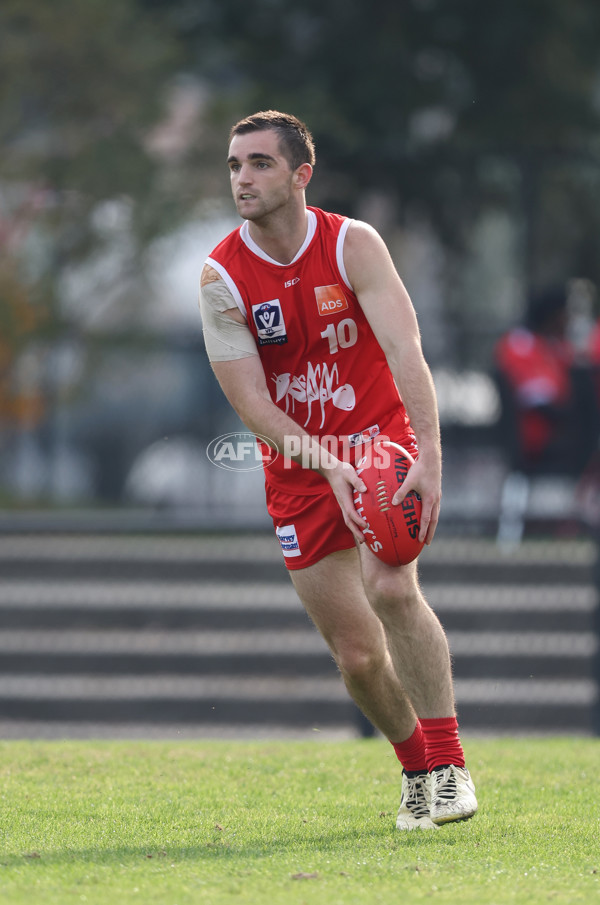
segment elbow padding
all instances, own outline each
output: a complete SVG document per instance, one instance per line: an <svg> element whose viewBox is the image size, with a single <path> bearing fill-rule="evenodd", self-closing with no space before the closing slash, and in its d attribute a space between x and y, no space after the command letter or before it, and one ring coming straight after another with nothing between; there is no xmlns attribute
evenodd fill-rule
<svg viewBox="0 0 600 905"><path fill-rule="evenodd" d="M203 325L203 331L206 350L210 361L226 361L239 359L258 354L255 340L247 324L239 322L226 313L230 309L239 310L230 291L222 280L205 283L201 288L199 302Z"/></svg>

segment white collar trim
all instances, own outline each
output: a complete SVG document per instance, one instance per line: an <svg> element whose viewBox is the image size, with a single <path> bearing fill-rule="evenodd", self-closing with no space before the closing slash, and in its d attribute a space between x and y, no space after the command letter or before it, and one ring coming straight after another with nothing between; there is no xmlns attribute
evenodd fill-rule
<svg viewBox="0 0 600 905"><path fill-rule="evenodd" d="M260 247L251 237L249 233L249 223L245 220L240 229L240 237L247 247L256 255L262 259L274 265L281 267L289 266L297 262L304 253L310 244L315 234L317 226L317 218L315 212L307 209L307 231L305 239L302 245L293 259L289 264L284 264L276 260L263 251Z"/></svg>

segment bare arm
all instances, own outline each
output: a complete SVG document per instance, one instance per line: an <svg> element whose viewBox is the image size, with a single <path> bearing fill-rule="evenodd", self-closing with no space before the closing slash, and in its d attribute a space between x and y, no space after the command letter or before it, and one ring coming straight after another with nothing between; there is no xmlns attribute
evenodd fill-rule
<svg viewBox="0 0 600 905"><path fill-rule="evenodd" d="M344 249L344 261L349 279L376 337L384 352L406 408L419 446L419 458L410 471L402 487L394 497L393 503L399 503L410 490L415 490L420 494L423 504L420 539L431 543L439 517L441 497L441 446L437 402L431 373L423 355L417 319L411 300L396 270L386 246L376 231L366 224L354 221L349 228Z"/></svg>

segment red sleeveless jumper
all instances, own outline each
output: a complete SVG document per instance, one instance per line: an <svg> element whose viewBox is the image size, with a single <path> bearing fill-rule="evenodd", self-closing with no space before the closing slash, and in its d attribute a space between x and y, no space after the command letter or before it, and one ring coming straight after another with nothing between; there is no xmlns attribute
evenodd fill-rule
<svg viewBox="0 0 600 905"><path fill-rule="evenodd" d="M340 458L355 462L365 441L381 433L415 450L415 439L387 361L348 281L343 259L344 242L350 219L314 208L308 208L309 227L305 241L292 263L282 265L265 254L250 237L247 222L231 233L216 247L207 260L228 285L255 338L272 400L308 433L322 440ZM320 493L327 484L320 474L280 455L265 471L267 486L303 495Z"/></svg>

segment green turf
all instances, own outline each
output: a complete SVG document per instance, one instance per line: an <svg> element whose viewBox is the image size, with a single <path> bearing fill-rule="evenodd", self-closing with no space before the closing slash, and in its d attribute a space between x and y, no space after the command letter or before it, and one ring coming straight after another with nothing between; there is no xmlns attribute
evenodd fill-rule
<svg viewBox="0 0 600 905"><path fill-rule="evenodd" d="M368 903L549 903L600 902L600 741L589 739L517 740L466 740L466 752L478 789L480 812L473 820L428 832L399 833L394 826L399 797L399 768L389 745L382 740L338 742L0 742L1 809L0 818L0 904L41 905L157 903L171 905L248 903L252 905L364 905Z"/></svg>

